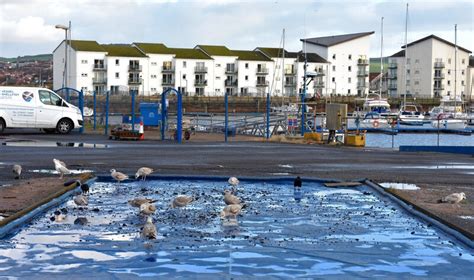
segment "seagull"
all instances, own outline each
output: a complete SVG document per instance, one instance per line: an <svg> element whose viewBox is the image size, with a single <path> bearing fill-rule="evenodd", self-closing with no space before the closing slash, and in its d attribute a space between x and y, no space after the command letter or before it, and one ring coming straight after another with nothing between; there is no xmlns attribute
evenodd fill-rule
<svg viewBox="0 0 474 280"><path fill-rule="evenodd" d="M81 194L79 194L74 197L74 201L77 206L84 206L88 205L88 201L87 197Z"/></svg>
<svg viewBox="0 0 474 280"><path fill-rule="evenodd" d="M54 164L55 166L55 170L60 173L60 179L62 179L64 174L71 174L71 171L67 168L65 163L59 160L55 159L53 159Z"/></svg>
<svg viewBox="0 0 474 280"><path fill-rule="evenodd" d="M241 202L240 198L232 194L232 192L228 190L225 190L224 193L224 201L226 205L240 204Z"/></svg>
<svg viewBox="0 0 474 280"><path fill-rule="evenodd" d="M294 187L297 188L301 188L302 186L302 181L300 177L298 176L297 176L294 181Z"/></svg>
<svg viewBox="0 0 474 280"><path fill-rule="evenodd" d="M158 200L154 200L147 198L135 198L127 202L133 207L140 207L142 204L147 203L153 203L157 201Z"/></svg>
<svg viewBox="0 0 474 280"><path fill-rule="evenodd" d="M82 191L83 196L84 195L89 193L89 190L90 188L88 184L82 184L80 180L76 180L76 184L78 187L79 185Z"/></svg>
<svg viewBox="0 0 474 280"><path fill-rule="evenodd" d="M14 164L12 170L15 175L16 175L15 178L16 179L20 179L21 174L22 170L22 169L21 165Z"/></svg>
<svg viewBox="0 0 474 280"><path fill-rule="evenodd" d="M233 216L235 220L237 219L237 215L241 212L242 206L238 204L231 204L233 205L228 205L224 207L220 214L221 218L223 219L229 217L229 216Z"/></svg>
<svg viewBox="0 0 474 280"><path fill-rule="evenodd" d="M120 172L118 172L114 169L112 169L110 170L112 178L116 180L119 184L120 182L128 179L129 177L126 175Z"/></svg>
<svg viewBox="0 0 474 280"><path fill-rule="evenodd" d="M177 195L171 203L171 208L182 207L184 207L189 204L193 201L194 201L194 198L190 196L184 195L179 195L178 197Z"/></svg>
<svg viewBox="0 0 474 280"><path fill-rule="evenodd" d="M137 178L142 177L143 182L145 179L146 181L146 176L147 176L154 172L154 170L150 168L146 167L143 167L139 168L135 175L135 179L139 179Z"/></svg>
<svg viewBox="0 0 474 280"><path fill-rule="evenodd" d="M451 203L453 204L458 203L467 198L464 192L460 192L462 193L453 193L439 200L438 199L438 203Z"/></svg>
<svg viewBox="0 0 474 280"><path fill-rule="evenodd" d="M236 188L239 184L239 180L235 177L231 177L228 179L228 183L231 185L232 185L233 192L235 193L236 189Z"/></svg>
<svg viewBox="0 0 474 280"><path fill-rule="evenodd" d="M142 214L149 215L153 214L156 210L156 206L152 203L146 202L140 205L140 213Z"/></svg>
<svg viewBox="0 0 474 280"><path fill-rule="evenodd" d="M147 220L142 230L142 234L141 232L143 238L154 239L158 238L157 237L157 231L156 227L153 223L153 220L151 216L149 216L148 215Z"/></svg>

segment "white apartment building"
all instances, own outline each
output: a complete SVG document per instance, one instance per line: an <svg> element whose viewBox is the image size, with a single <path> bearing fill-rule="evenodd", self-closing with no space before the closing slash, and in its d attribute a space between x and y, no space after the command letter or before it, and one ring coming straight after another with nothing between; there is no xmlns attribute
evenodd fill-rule
<svg viewBox="0 0 474 280"><path fill-rule="evenodd" d="M327 95L327 90L324 85L327 84L327 78L326 74L328 69L328 63L325 59L314 53L307 53L306 55L302 52L289 52L280 48L258 47L255 50L260 52L267 57L271 59L275 62L275 73L272 78L271 81L274 90L272 90L276 95L293 96L303 91L304 67L305 59L307 66L307 89L306 93L313 96L316 94L320 96ZM284 64L284 71L282 71L282 65Z"/></svg>
<svg viewBox="0 0 474 280"><path fill-rule="evenodd" d="M415 41L411 43L407 44L407 51L403 50L391 56L389 60L389 89L390 95L396 97L402 96L406 93L409 96L431 98L429 97L455 96L469 98L471 94L471 89L467 86L470 78L468 72L470 51L457 45L457 56L455 49L455 44L434 35L431 35ZM457 66L456 63L456 55L457 57Z"/></svg>
<svg viewBox="0 0 474 280"><path fill-rule="evenodd" d="M369 63L369 53L370 43L369 36L375 32L368 32L330 36L301 39L303 46L303 50L309 53L316 53L330 63L329 70L327 73L329 80L328 84L325 85L332 94L365 96L368 92L369 84L369 73L368 69Z"/></svg>

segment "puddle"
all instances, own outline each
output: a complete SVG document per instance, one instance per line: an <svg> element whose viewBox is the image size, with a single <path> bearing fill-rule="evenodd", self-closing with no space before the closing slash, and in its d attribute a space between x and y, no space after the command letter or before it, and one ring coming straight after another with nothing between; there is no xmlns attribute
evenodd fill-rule
<svg viewBox="0 0 474 280"><path fill-rule="evenodd" d="M462 219L471 220L474 220L474 216L458 216Z"/></svg>
<svg viewBox="0 0 474 280"><path fill-rule="evenodd" d="M2 143L3 146L22 147L64 147L87 148L109 148L109 145L103 144L80 143L76 142L64 142L42 141L31 141L27 140L23 141L24 140L20 141L7 141Z"/></svg>
<svg viewBox="0 0 474 280"><path fill-rule="evenodd" d="M36 173L51 174L59 174L59 172L55 170L41 169L36 169L34 170L28 170L28 172ZM93 170L81 169L70 169L68 170L72 173L70 174L79 174L88 173L92 173L94 172Z"/></svg>
<svg viewBox="0 0 474 280"><path fill-rule="evenodd" d="M275 172L277 173L270 173L271 175L278 176L283 176L292 175L290 173L282 172L278 173L280 172Z"/></svg>
<svg viewBox="0 0 474 280"><path fill-rule="evenodd" d="M367 187L328 189L316 183L306 182L301 191L295 192L291 181L277 183L241 181L238 194L247 205L236 223L223 223L217 214L224 206L222 191L227 185L227 181L191 181L185 180L167 181L157 180L116 184L97 182L92 184L88 208L77 208L71 199L30 223L9 239L0 240L0 278L7 276L15 278L55 278L60 273L62 277L79 275L83 278L120 278L141 277L222 279L227 278L251 278L259 275L268 278L369 278L373 277L408 278L419 276L438 278L449 278L455 273L474 274L474 257L470 250L458 244L438 230L419 221L373 192ZM158 240L145 242L139 235L145 219L126 203L131 198L140 196L156 199L157 210L153 217L158 230ZM169 203L176 194L186 194L199 198L186 209L169 209ZM68 210L66 219L59 223L51 222L54 211L63 207ZM87 217L88 223L84 226L73 224L77 217Z"/></svg>
<svg viewBox="0 0 474 280"><path fill-rule="evenodd" d="M395 183L383 182L385 183L380 183L380 187L381 186L384 188L388 188L400 190L417 190L421 189L414 184L399 183Z"/></svg>
<svg viewBox="0 0 474 280"><path fill-rule="evenodd" d="M293 166L288 164L279 164L278 167L285 168L293 168Z"/></svg>

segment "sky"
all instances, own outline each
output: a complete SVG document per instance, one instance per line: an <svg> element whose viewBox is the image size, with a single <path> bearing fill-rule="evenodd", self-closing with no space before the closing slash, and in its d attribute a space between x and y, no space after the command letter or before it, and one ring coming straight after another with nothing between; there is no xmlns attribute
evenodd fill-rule
<svg viewBox="0 0 474 280"><path fill-rule="evenodd" d="M381 17L384 17L383 48L383 56L391 55L399 50L404 43L406 1L385 1L381 0L363 1L354 1L322 0L318 1L262 0L248 1L228 0L176 1L158 0L0 0L0 57L12 57L47 53L51 53L65 36L64 30L56 29L54 25L61 24L66 25L71 21L73 39L94 40L104 44L115 43L149 42L162 43L170 47L183 47L192 48L199 44L224 45L232 49L246 49L251 50L257 47L279 47L282 43L282 30L285 29L285 48L291 51L298 51L302 49L301 38L305 38L371 31L376 31L371 37L370 57L380 57ZM458 24L458 44L474 52L474 5L472 1L453 0L435 1L418 0L409 2L408 23L408 38L409 42L434 34L454 43L454 24Z"/></svg>

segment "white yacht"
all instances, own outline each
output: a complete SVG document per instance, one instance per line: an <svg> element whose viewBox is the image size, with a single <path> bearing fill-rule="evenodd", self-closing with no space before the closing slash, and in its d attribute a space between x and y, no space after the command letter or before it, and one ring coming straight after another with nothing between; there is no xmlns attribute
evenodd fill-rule
<svg viewBox="0 0 474 280"><path fill-rule="evenodd" d="M407 125L423 125L424 123L424 115L419 111L417 106L413 104L405 104L407 105L403 105L398 115L399 120L400 124Z"/></svg>

